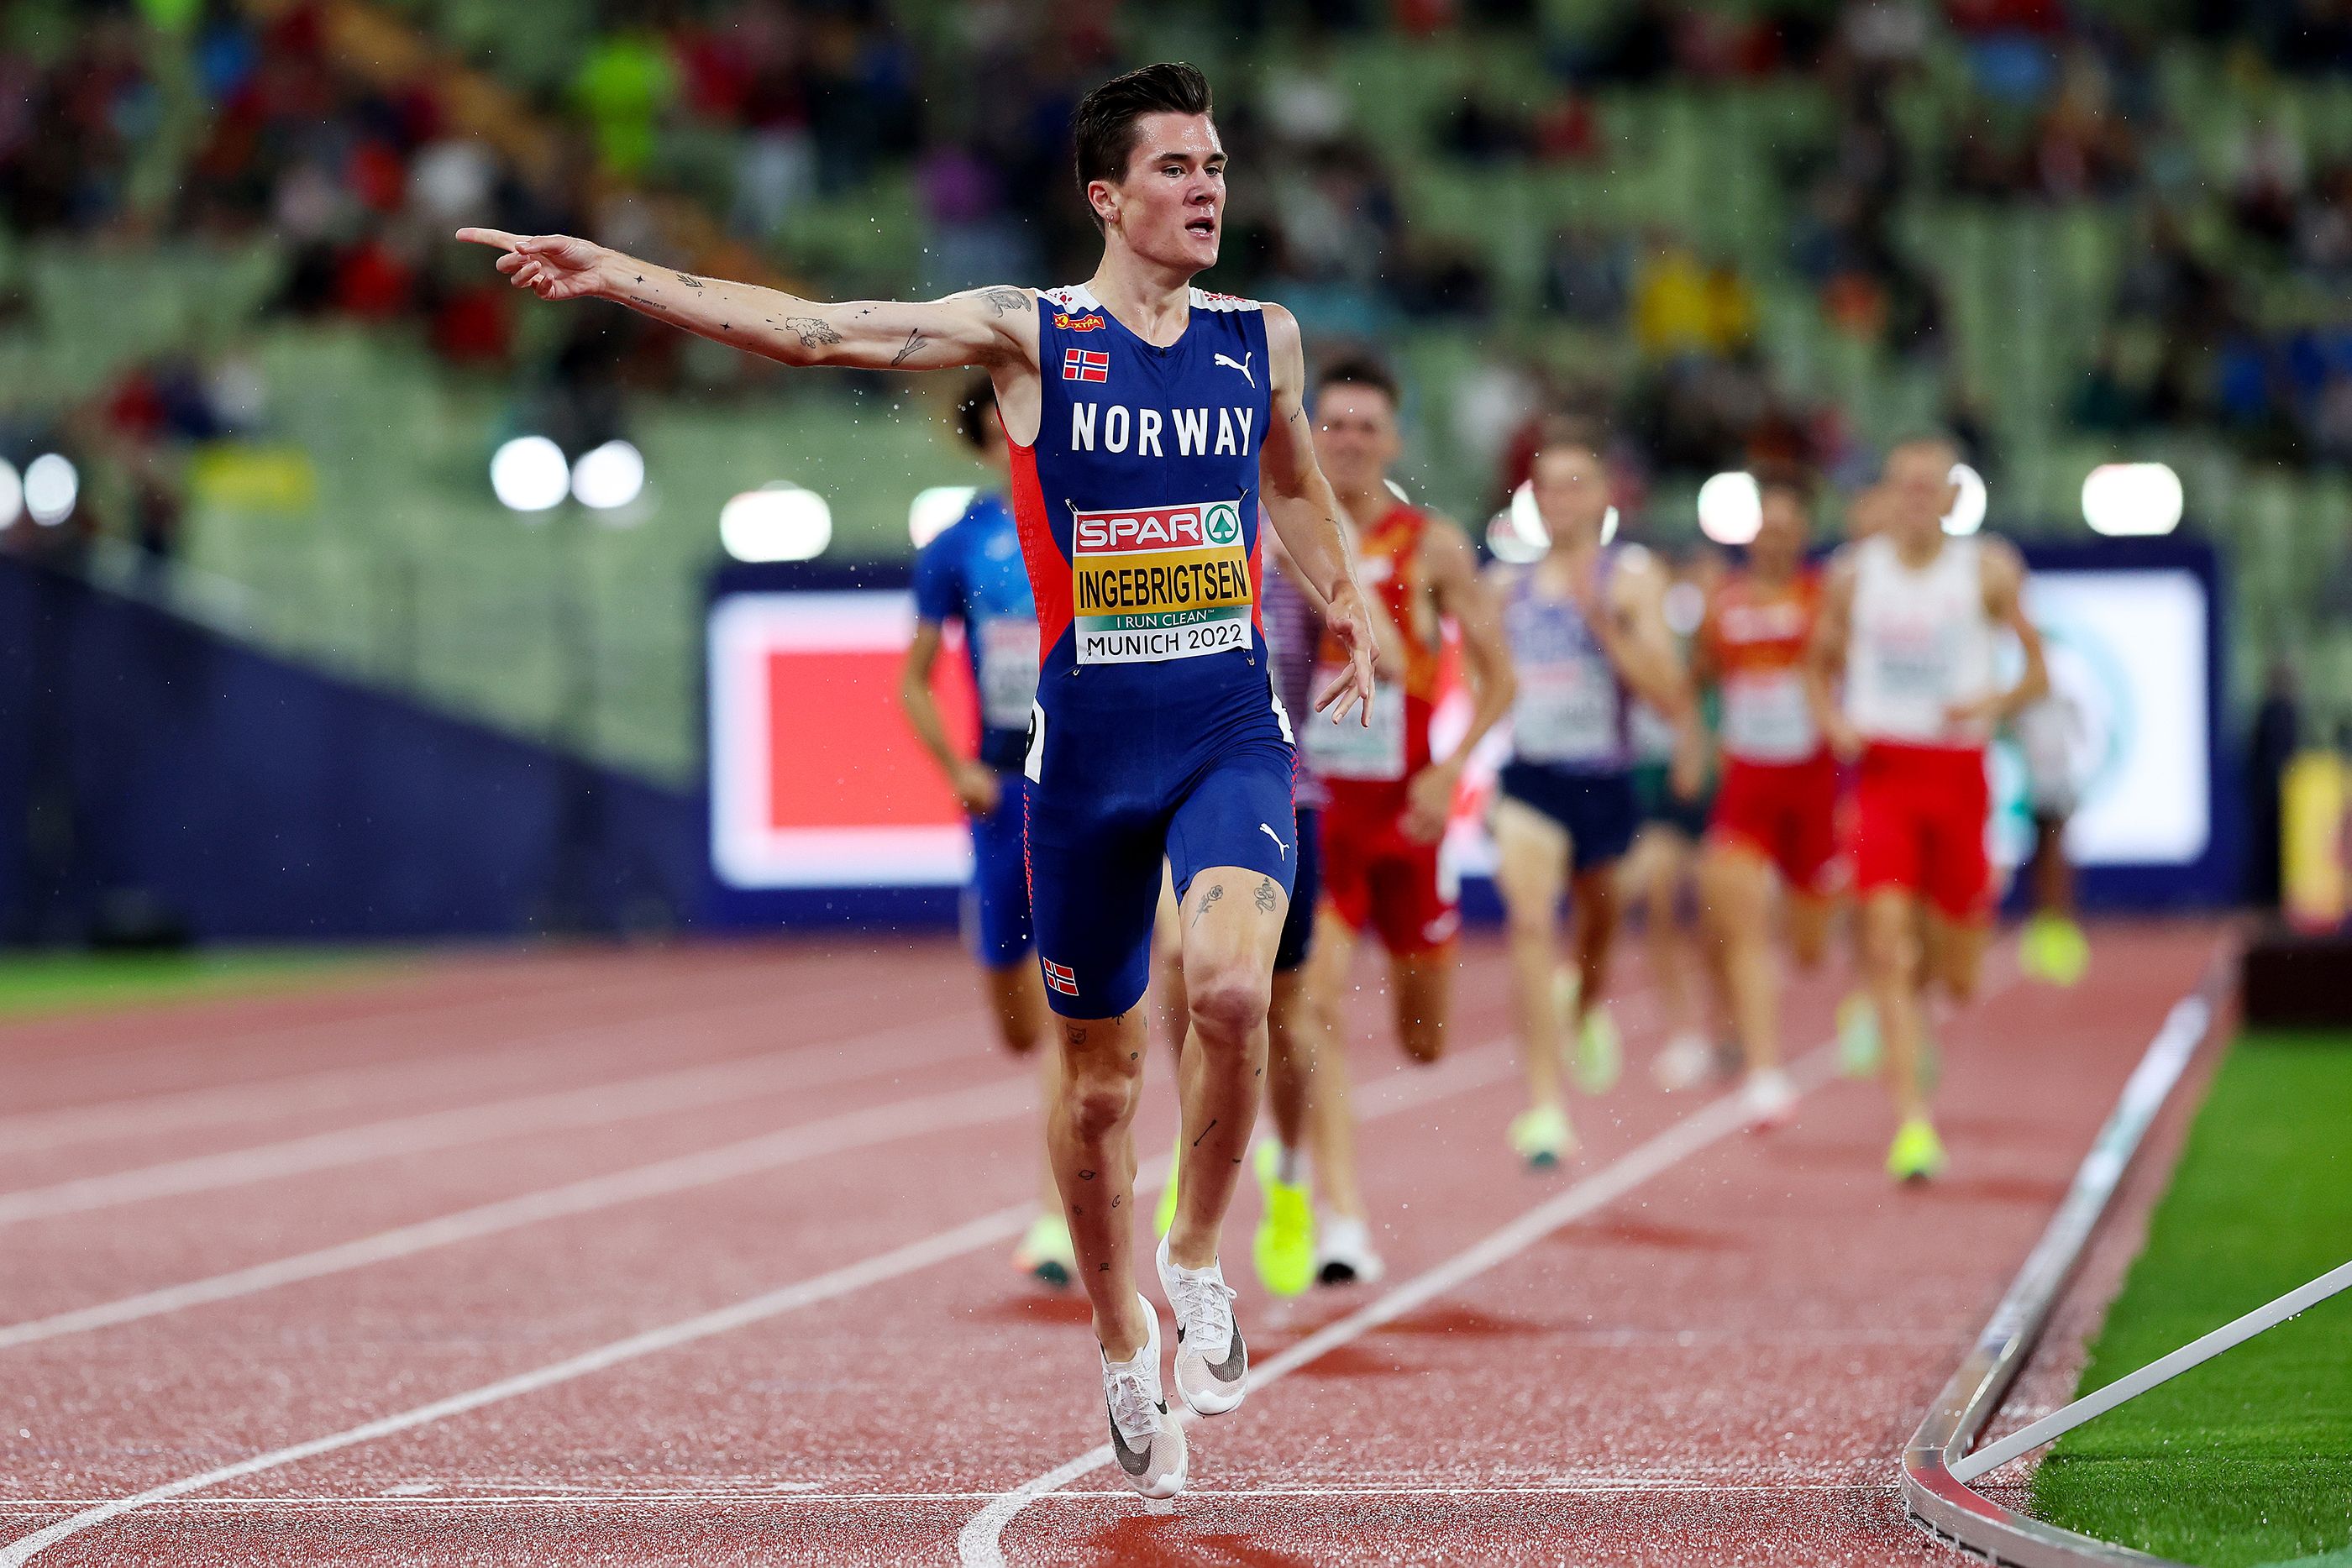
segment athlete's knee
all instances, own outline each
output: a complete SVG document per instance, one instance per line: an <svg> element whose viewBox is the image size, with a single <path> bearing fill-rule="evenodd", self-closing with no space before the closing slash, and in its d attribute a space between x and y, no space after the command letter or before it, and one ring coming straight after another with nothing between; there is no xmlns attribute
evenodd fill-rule
<svg viewBox="0 0 2352 1568"><path fill-rule="evenodd" d="M1266 1020L1271 1000L1270 977L1247 962L1224 961L1209 967L1208 974L1192 977L1187 988L1192 1023L1204 1040L1221 1043L1241 1040Z"/></svg>
<svg viewBox="0 0 2352 1568"><path fill-rule="evenodd" d="M1092 1060L1070 1064L1063 1093L1071 1126L1082 1140L1092 1141L1112 1134L1130 1121L1139 1099L1140 1073L1128 1071L1126 1063Z"/></svg>

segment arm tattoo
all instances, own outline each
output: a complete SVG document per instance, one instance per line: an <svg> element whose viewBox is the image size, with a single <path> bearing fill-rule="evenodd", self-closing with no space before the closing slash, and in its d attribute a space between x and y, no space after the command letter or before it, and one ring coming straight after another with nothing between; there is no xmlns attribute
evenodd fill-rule
<svg viewBox="0 0 2352 1568"><path fill-rule="evenodd" d="M891 361L891 368L897 368L916 352L923 341L923 336L919 329L910 330L908 340Z"/></svg>
<svg viewBox="0 0 2352 1568"><path fill-rule="evenodd" d="M797 334L803 348L838 344L844 341L841 334L827 322L820 319L810 317L793 317L785 319L784 326Z"/></svg>
<svg viewBox="0 0 2352 1568"><path fill-rule="evenodd" d="M999 316L1030 308L1030 300L1025 294L1014 287L994 287L982 290L982 298L992 308L994 314Z"/></svg>
<svg viewBox="0 0 2352 1568"><path fill-rule="evenodd" d="M703 282L694 276L680 272L676 274L679 280L690 287L698 290L704 287Z"/></svg>
<svg viewBox="0 0 2352 1568"><path fill-rule="evenodd" d="M1263 878L1254 895L1256 906L1261 913L1270 915L1274 912L1277 902L1276 892L1269 878Z"/></svg>

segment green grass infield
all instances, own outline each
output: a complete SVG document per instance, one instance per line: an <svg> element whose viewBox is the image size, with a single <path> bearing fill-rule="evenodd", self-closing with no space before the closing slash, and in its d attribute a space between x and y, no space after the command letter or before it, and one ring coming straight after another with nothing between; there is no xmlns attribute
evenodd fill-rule
<svg viewBox="0 0 2352 1568"><path fill-rule="evenodd" d="M278 947L202 950L181 953L101 954L39 949L0 949L0 1019L14 1019L131 1005L148 1005L232 995L289 990L381 974L398 964L405 955L394 950Z"/></svg>
<svg viewBox="0 0 2352 1568"><path fill-rule="evenodd" d="M2062 1439L2033 1478L2032 1511L2074 1531L2204 1568L2245 1568L2293 1563L2299 1568L2352 1568L2352 1292L2346 1292L2090 1422ZM2090 1392L2352 1259L2352 1034L2255 1033L2240 1040L2220 1068L2140 1254L2093 1348L2080 1392Z"/></svg>

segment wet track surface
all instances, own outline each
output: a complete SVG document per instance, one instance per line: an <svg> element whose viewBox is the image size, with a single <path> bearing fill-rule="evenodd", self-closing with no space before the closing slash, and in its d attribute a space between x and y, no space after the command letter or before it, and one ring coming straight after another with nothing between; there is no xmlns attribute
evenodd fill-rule
<svg viewBox="0 0 2352 1568"><path fill-rule="evenodd" d="M0 1543L84 1518L31 1560L47 1563L941 1563L996 1551L1012 1563L1928 1563L1945 1557L1904 1524L1894 1485L1895 1452L2045 1222L2143 1046L2215 949L2210 926L2100 930L2091 979L2071 993L2017 984L1997 953L1985 1002L1943 1029L1948 1180L1898 1192L1878 1168L1892 1123L1878 1089L1819 1074L1792 1126L1766 1136L1723 1129L1706 1094L1660 1094L1644 1070L1659 1032L1628 962L1625 1082L1575 1110L1585 1147L1557 1174L1523 1174L1501 1140L1517 1099L1496 946L1470 943L1453 1058L1431 1071L1398 1067L1368 988L1355 1043L1366 1176L1391 1272L1380 1285L1271 1303L1246 1276L1255 1197L1244 1189L1226 1247L1256 1365L1286 1368L1235 1414L1193 1427L1192 1487L1171 1511L1150 1512L1098 1469L973 1527L997 1500L1102 1441L1098 1381L1080 1302L1041 1293L1005 1265L1037 1160L1027 1072L994 1051L964 964L946 942L456 959L444 968L331 992L21 1026L0 1038L12 1095L0 1128ZM2102 1243L2049 1368L2030 1376L2020 1405L2059 1396L2078 1336L2128 1252L2128 1224ZM1154 1073L1139 1147L1163 1153L1174 1125L1171 1085ZM259 1458L270 1461L100 1521L86 1511ZM1825 982L1797 990L1795 1040L1824 1038L1834 993ZM1385 1321L1366 1308L1433 1281Z"/></svg>

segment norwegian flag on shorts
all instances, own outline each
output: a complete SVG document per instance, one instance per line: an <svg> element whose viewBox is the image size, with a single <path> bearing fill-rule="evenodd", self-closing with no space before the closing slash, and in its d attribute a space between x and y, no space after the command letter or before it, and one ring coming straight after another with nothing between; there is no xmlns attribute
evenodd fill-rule
<svg viewBox="0 0 2352 1568"><path fill-rule="evenodd" d="M1109 356L1107 350L1088 350L1074 347L1066 349L1061 375L1065 381L1107 382L1109 365Z"/></svg>
<svg viewBox="0 0 2352 1568"><path fill-rule="evenodd" d="M1069 967L1041 959L1045 983L1052 988L1065 995L1075 997L1078 994L1074 970Z"/></svg>

